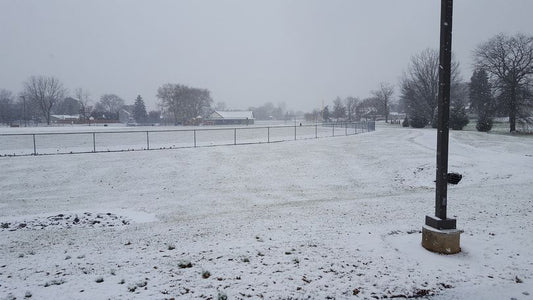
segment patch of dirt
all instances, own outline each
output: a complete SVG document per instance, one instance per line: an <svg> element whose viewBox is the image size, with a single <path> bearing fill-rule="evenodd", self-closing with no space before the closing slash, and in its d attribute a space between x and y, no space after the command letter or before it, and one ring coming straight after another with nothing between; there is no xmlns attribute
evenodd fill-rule
<svg viewBox="0 0 533 300"><path fill-rule="evenodd" d="M130 220L122 216L120 216L110 213L95 213L85 212L80 214L60 214L47 217L36 218L31 220L26 220L11 222L0 222L0 231L34 230L39 230L48 228L59 229L76 227L89 228L93 228L126 226L130 224Z"/></svg>

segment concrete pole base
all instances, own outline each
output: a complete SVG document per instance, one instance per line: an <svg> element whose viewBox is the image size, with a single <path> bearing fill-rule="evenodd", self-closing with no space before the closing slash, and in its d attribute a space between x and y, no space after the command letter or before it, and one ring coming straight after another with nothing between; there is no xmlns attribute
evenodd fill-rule
<svg viewBox="0 0 533 300"><path fill-rule="evenodd" d="M460 235L463 231L455 229L440 230L427 226L422 226L422 246L426 249L430 251L442 254L455 254L461 252L460 243Z"/></svg>

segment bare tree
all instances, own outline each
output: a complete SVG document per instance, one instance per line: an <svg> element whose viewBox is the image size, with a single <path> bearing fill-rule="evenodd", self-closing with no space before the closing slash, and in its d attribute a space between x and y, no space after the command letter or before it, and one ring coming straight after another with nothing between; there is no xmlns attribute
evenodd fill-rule
<svg viewBox="0 0 533 300"><path fill-rule="evenodd" d="M522 97L527 94L531 83L533 71L533 37L520 34L513 36L508 36L504 34L499 34L478 46L474 53L476 67L487 71L491 80L492 86L496 88L500 95L500 99L504 101L506 105L509 118L511 132L516 131L516 120L522 106L525 106L529 100L529 97Z"/></svg>
<svg viewBox="0 0 533 300"><path fill-rule="evenodd" d="M358 118L359 119L363 118L366 120L370 119L375 120L377 113L376 105L376 101L375 98L371 97L372 98L366 98L357 103L356 108L356 114Z"/></svg>
<svg viewBox="0 0 533 300"><path fill-rule="evenodd" d="M228 108L227 107L225 102L217 102L215 106L215 110L220 111L224 111Z"/></svg>
<svg viewBox="0 0 533 300"><path fill-rule="evenodd" d="M378 113L384 115L386 123L388 123L388 119L390 112L390 107L392 100L392 96L394 93L394 88L391 84L381 82L378 90L371 91L377 103L377 109Z"/></svg>
<svg viewBox="0 0 533 300"><path fill-rule="evenodd" d="M14 119L14 98L11 92L11 91L6 90L4 89L0 89L0 123L10 124Z"/></svg>
<svg viewBox="0 0 533 300"><path fill-rule="evenodd" d="M316 123L322 120L321 112L317 109L314 109L312 112L304 114L304 119L309 122L314 122Z"/></svg>
<svg viewBox="0 0 533 300"><path fill-rule="evenodd" d="M125 105L125 101L121 98L118 96L114 94L105 94L101 96L100 100L96 105L95 110L112 114L113 116L112 118L118 119L118 113L123 106Z"/></svg>
<svg viewBox="0 0 533 300"><path fill-rule="evenodd" d="M339 120L340 119L342 119L346 117L346 108L344 105L343 101L338 97L333 101L333 108L332 117L336 119L337 123Z"/></svg>
<svg viewBox="0 0 533 300"><path fill-rule="evenodd" d="M439 55L439 51L432 49L427 49L412 57L407 71L404 75L401 81L401 93L400 97L405 104L407 113L411 121L415 121L415 125L419 119L422 128L429 122L436 126L437 95L438 93ZM459 63L452 59L452 87L455 82L460 82L459 73ZM411 119L416 118L416 120Z"/></svg>
<svg viewBox="0 0 533 300"><path fill-rule="evenodd" d="M267 120L272 119L281 120L288 117L285 111L285 107L286 107L285 103L280 103L276 107L272 102L268 102L263 105L258 107L250 107L249 110L253 111L254 117L258 120Z"/></svg>
<svg viewBox="0 0 533 300"><path fill-rule="evenodd" d="M79 102L81 107L80 108L80 114L82 118L83 122L89 119L91 112L92 108L90 105L91 101L89 92L86 91L81 88L76 88L74 91L74 96Z"/></svg>
<svg viewBox="0 0 533 300"><path fill-rule="evenodd" d="M45 118L48 125L50 124L51 120L50 114L53 107L56 103L64 98L66 93L66 90L57 78L49 76L50 77L42 76L31 76L24 84L24 88L23 95L31 102L39 108Z"/></svg>
<svg viewBox="0 0 533 300"><path fill-rule="evenodd" d="M177 123L184 118L182 111L182 107L184 106L185 90L186 87L181 85L173 84L168 83L158 88L157 96L161 102L161 106L165 111L170 113L174 118L174 122Z"/></svg>
<svg viewBox="0 0 533 300"><path fill-rule="evenodd" d="M198 116L204 116L208 114L211 107L212 100L210 96L210 92L206 89L193 88L183 85L166 83L158 89L157 97L160 99L162 108L166 111L173 115L175 123L181 122L184 123Z"/></svg>
<svg viewBox="0 0 533 300"><path fill-rule="evenodd" d="M346 114L349 122L356 120L357 116L357 106L359 102L359 99L354 97L349 96L345 100Z"/></svg>

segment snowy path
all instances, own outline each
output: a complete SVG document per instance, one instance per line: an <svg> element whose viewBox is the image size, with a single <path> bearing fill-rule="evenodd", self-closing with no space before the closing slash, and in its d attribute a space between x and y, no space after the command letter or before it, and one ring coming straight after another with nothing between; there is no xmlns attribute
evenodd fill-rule
<svg viewBox="0 0 533 300"><path fill-rule="evenodd" d="M457 217L459 228L466 231L461 238L462 254L443 256L427 252L420 245L424 215L433 213L434 191L435 131L380 127L376 132L354 136L273 144L141 152L6 158L0 158L0 222L11 227L0 229L0 299L13 297L23 298L27 292L37 299L108 299L216 298L219 293L227 294L230 299L249 298L377 298L434 294L434 298L529 299L533 293L533 184L533 139L471 132L451 132L450 169L465 176L461 184L449 188L449 213ZM13 224L32 224L60 214L71 219L91 213L84 224L56 225L42 229L29 226L14 230ZM183 267L182 261L191 261L192 267Z"/></svg>

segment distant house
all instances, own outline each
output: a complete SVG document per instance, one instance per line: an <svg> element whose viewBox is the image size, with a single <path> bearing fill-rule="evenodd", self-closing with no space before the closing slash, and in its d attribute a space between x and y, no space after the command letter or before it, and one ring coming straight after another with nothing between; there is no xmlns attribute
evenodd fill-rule
<svg viewBox="0 0 533 300"><path fill-rule="evenodd" d="M50 115L50 119L52 123L61 124L71 124L78 123L80 119L80 116L78 115Z"/></svg>
<svg viewBox="0 0 533 300"><path fill-rule="evenodd" d="M254 117L252 111L215 111L210 114L205 123L215 125L234 125L238 124L243 125L250 125L254 124Z"/></svg>

